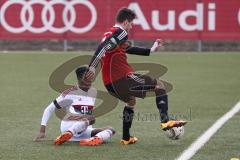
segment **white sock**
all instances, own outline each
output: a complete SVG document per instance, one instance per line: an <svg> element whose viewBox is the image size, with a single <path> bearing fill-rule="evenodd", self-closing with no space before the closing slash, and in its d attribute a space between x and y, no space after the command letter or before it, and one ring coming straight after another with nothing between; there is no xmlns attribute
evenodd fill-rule
<svg viewBox="0 0 240 160"><path fill-rule="evenodd" d="M89 122L87 121L78 121L72 125L68 130L72 132L74 134L72 135L78 134L78 133L83 131L86 130L89 124Z"/></svg>
<svg viewBox="0 0 240 160"><path fill-rule="evenodd" d="M104 130L96 134L96 136L103 139L103 141L105 141L113 136L113 132L111 130L107 129L105 130Z"/></svg>

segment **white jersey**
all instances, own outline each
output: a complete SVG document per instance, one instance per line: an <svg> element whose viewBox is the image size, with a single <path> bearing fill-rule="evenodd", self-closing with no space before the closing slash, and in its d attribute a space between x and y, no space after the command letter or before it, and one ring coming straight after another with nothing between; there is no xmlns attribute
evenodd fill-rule
<svg viewBox="0 0 240 160"><path fill-rule="evenodd" d="M74 86L66 90L48 106L45 110L42 119L41 125L46 125L52 113L56 110L56 115L63 120L66 120L73 116L87 114L92 114L93 109L95 104L97 93L96 89L95 88L91 88L86 92L82 90L77 86Z"/></svg>

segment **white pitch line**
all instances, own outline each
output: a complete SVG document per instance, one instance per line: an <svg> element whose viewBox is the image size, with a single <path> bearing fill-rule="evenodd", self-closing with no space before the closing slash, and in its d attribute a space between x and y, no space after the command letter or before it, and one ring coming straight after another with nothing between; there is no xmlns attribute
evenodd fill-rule
<svg viewBox="0 0 240 160"><path fill-rule="evenodd" d="M184 151L176 160L188 160L193 156L195 155L197 151L203 147L205 143L207 143L210 138L220 129L223 125L237 113L240 111L240 102L238 102L234 107L220 118L206 131L196 140L185 150Z"/></svg>

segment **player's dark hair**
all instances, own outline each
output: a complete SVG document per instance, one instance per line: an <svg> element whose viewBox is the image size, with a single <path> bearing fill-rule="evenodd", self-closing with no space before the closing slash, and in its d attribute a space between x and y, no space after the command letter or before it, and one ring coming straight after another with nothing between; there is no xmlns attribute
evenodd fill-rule
<svg viewBox="0 0 240 160"><path fill-rule="evenodd" d="M84 66L81 66L75 70L76 75L78 80L82 79L84 74L87 72L88 68L85 64Z"/></svg>
<svg viewBox="0 0 240 160"><path fill-rule="evenodd" d="M123 7L125 8L121 8L118 12L116 17L116 21L120 23L124 22L126 20L130 21L129 22L133 21L136 17L136 14L130 9Z"/></svg>

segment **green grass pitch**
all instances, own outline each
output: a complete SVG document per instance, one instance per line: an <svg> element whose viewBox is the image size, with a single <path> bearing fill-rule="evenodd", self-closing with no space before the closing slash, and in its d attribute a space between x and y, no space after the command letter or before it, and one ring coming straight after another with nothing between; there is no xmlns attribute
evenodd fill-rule
<svg viewBox="0 0 240 160"><path fill-rule="evenodd" d="M54 146L52 140L59 135L60 123L54 114L47 125L47 141L39 142L33 142L33 140L38 133L42 114L45 108L58 94L49 87L48 79L51 74L58 66L70 59L79 55L81 53L52 54L32 53L18 53L0 54L0 102L0 159L5 160L110 160L173 160L219 118L233 107L240 99L240 54L234 53L206 53L202 54L198 53L183 53L179 54L167 53L153 55L149 57L133 56L129 56L129 62L141 62L158 63L168 67L168 72L161 78L173 84L174 88L169 94L169 111L171 115L179 116L189 121L185 128L185 135L179 140L173 141L166 138L160 128L159 121L154 119L148 120L145 116L149 114L157 114L154 98L140 99L137 102L136 112L140 114L140 118L135 120L132 129L132 134L139 138L139 142L135 145L123 146L118 143L121 138L121 115L124 103L120 102L117 108L110 112L98 118L95 126L100 127L108 125L112 126L117 130L117 134L107 143L101 146L93 147L81 147L76 143L67 143L61 146ZM233 157L240 157L240 129L239 125L240 119L240 113L238 113L222 127L198 153L193 156L192 160L229 160ZM102 85L101 76L99 76L93 86L100 90L106 91ZM66 80L66 84L75 84L73 72ZM92 52L83 52L89 54Z"/></svg>

